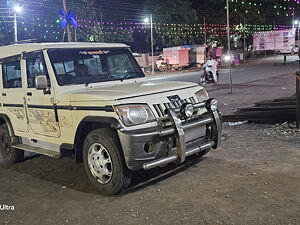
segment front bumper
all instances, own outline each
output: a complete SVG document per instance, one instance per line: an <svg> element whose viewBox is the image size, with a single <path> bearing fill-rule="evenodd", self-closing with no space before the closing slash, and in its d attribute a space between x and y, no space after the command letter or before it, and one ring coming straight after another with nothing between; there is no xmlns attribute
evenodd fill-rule
<svg viewBox="0 0 300 225"><path fill-rule="evenodd" d="M169 163L174 162L180 163L185 161L185 158L189 156L205 150L214 149L218 148L220 144L221 134L221 117L219 111L208 111L207 113L200 115L193 119L188 121L181 120L178 115L179 111L178 107L173 109L168 109L166 115L161 119L170 121L172 125L165 128L159 127L149 128L131 131L118 131L120 141L128 168L132 170L137 170L142 168L148 170L159 166L163 166ZM199 103L194 105L195 109L200 108L205 106L205 103ZM151 151L148 151L150 145Z"/></svg>

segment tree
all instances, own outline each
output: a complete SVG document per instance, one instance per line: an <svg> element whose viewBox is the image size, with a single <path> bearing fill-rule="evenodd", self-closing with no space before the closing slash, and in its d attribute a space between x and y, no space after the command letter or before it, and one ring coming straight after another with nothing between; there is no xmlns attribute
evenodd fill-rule
<svg viewBox="0 0 300 225"><path fill-rule="evenodd" d="M156 36L160 36L162 44L165 47L187 44L194 44L200 42L200 38L195 35L192 35L191 31L194 26L198 22L198 18L196 12L193 8L190 0L167 0L163 1L159 0L145 0L145 9L153 14L153 21L155 25L158 29L155 30ZM181 24L175 26L171 24Z"/></svg>

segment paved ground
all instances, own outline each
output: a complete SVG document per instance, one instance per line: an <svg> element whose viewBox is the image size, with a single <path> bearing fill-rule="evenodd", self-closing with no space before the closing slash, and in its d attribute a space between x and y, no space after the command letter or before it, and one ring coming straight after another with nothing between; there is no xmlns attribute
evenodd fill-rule
<svg viewBox="0 0 300 225"><path fill-rule="evenodd" d="M261 59L256 59L250 60L247 64L238 66L232 66L232 76L233 84L241 84L257 80L269 78L279 76L277 75L290 74L296 72L299 68L299 57L294 55L289 55L287 58L287 62L283 64L283 56L279 55L275 57L271 56ZM154 80L170 80L185 81L189 81L197 83L199 82L200 75L199 71L195 72L181 72L179 71L172 74L170 77L168 73L163 73L159 75L149 76L149 79ZM219 85L229 84L229 69L221 69L219 79Z"/></svg>
<svg viewBox="0 0 300 225"><path fill-rule="evenodd" d="M258 224L267 225L298 225L300 220L300 134L291 129L282 129L280 125L269 125L247 124L239 126L229 126L224 123L224 139L222 148L211 152L202 159L191 158L184 164L179 166L171 165L145 172L141 171L135 174L130 188L120 195L112 197L102 197L91 187L84 173L82 165L74 165L72 157L55 160L44 156L27 158L24 162L14 165L0 164L0 204L14 205L15 211L0 211L0 224L28 224L32 225L51 224L129 224L203 224L254 225ZM233 94L228 94L228 87L226 83L215 86L208 87L211 96L218 98L223 112L228 113L239 107L250 105L258 100L269 99L291 95L294 91L294 77L290 75L283 75L279 74L261 75L261 79L254 78L235 85ZM235 69L242 71L242 67Z"/></svg>

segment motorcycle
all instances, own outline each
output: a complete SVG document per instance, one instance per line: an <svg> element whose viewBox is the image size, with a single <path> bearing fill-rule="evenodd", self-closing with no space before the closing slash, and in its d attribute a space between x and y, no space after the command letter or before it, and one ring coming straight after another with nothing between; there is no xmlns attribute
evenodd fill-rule
<svg viewBox="0 0 300 225"><path fill-rule="evenodd" d="M213 74L214 72L211 65L209 65L202 68L202 75L201 75L199 83L201 86L205 86L206 84L210 84L215 83L214 81ZM219 80L219 71L217 71L217 76Z"/></svg>

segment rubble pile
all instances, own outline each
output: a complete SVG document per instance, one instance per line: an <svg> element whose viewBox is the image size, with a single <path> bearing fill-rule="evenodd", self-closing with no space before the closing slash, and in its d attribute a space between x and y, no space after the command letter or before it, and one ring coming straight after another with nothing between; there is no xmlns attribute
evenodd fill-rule
<svg viewBox="0 0 300 225"><path fill-rule="evenodd" d="M277 124L271 127L266 128L261 130L263 134L268 135L266 136L280 137L291 138L298 137L300 141L300 131L296 129L296 123L293 123L285 122L281 124Z"/></svg>

